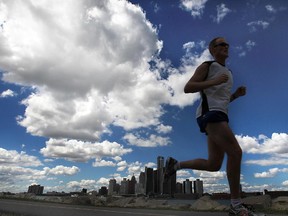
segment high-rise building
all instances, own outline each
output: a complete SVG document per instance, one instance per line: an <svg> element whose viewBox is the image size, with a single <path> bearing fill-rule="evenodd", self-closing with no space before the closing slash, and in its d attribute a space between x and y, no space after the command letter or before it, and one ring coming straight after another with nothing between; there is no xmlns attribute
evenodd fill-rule
<svg viewBox="0 0 288 216"><path fill-rule="evenodd" d="M202 196L203 194L203 181L202 181L199 179L197 179L197 180L193 182L194 186L194 193L198 194L198 196Z"/></svg>
<svg viewBox="0 0 288 216"><path fill-rule="evenodd" d="M139 179L139 183L136 183L135 188L135 193L138 194L145 194L144 188L145 186L145 172L140 172Z"/></svg>
<svg viewBox="0 0 288 216"><path fill-rule="evenodd" d="M168 181L163 183L163 194L168 194L173 197L176 191L176 173L171 176L170 177Z"/></svg>
<svg viewBox="0 0 288 216"><path fill-rule="evenodd" d="M101 195L106 196L108 193L107 187L103 186L99 189L99 195Z"/></svg>
<svg viewBox="0 0 288 216"><path fill-rule="evenodd" d="M174 192L180 194L183 193L183 184L179 182L177 182L176 185L176 192Z"/></svg>
<svg viewBox="0 0 288 216"><path fill-rule="evenodd" d="M39 195L43 194L44 186L38 185L32 185L28 187L28 193L34 193L35 195Z"/></svg>
<svg viewBox="0 0 288 216"><path fill-rule="evenodd" d="M120 190L120 194L124 195L122 194L128 194L128 182L126 178L123 178L122 182L121 180Z"/></svg>
<svg viewBox="0 0 288 216"><path fill-rule="evenodd" d="M159 194L163 194L163 190L164 176L164 157L162 156L158 156L157 159L157 191L155 191Z"/></svg>
<svg viewBox="0 0 288 216"><path fill-rule="evenodd" d="M135 186L135 194L140 195L140 194L143 195L145 194L143 185L140 183L136 183Z"/></svg>
<svg viewBox="0 0 288 216"><path fill-rule="evenodd" d="M108 195L112 195L116 193L116 189L117 185L116 179L110 179L109 182L108 191Z"/></svg>
<svg viewBox="0 0 288 216"><path fill-rule="evenodd" d="M153 169L151 168L145 167L145 181L144 190L146 195L153 194L154 190L153 183Z"/></svg>
<svg viewBox="0 0 288 216"><path fill-rule="evenodd" d="M158 156L157 159L157 169L163 168L164 166L164 157L162 156Z"/></svg>
<svg viewBox="0 0 288 216"><path fill-rule="evenodd" d="M187 180L183 182L183 193L186 194L192 194L192 181L189 180L189 179L185 179Z"/></svg>
<svg viewBox="0 0 288 216"><path fill-rule="evenodd" d="M137 182L135 177L134 174L131 178L131 180L128 180L128 194L135 194L135 187Z"/></svg>
<svg viewBox="0 0 288 216"><path fill-rule="evenodd" d="M153 190L154 194L159 194L159 188L160 186L158 178L158 170L153 170Z"/></svg>
<svg viewBox="0 0 288 216"><path fill-rule="evenodd" d="M145 172L140 172L139 179L139 183L143 185L143 189L144 188L145 182Z"/></svg>

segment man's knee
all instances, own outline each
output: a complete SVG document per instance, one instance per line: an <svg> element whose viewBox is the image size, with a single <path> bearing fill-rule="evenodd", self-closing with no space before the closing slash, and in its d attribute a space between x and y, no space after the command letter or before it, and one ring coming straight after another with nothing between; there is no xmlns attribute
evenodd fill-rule
<svg viewBox="0 0 288 216"><path fill-rule="evenodd" d="M241 160L242 156L242 152L243 153L241 148L238 144L236 145L237 147L232 148L228 153L227 151L227 155L236 158L234 159L240 158Z"/></svg>
<svg viewBox="0 0 288 216"><path fill-rule="evenodd" d="M216 163L212 161L213 162L210 162L208 167L208 171L215 172L220 170L222 165L222 163Z"/></svg>

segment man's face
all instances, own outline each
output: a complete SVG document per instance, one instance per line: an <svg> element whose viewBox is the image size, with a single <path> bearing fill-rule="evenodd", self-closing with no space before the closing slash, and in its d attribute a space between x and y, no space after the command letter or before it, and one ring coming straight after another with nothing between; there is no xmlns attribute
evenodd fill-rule
<svg viewBox="0 0 288 216"><path fill-rule="evenodd" d="M229 45L224 38L218 38L213 48L213 56L216 57L220 57L224 58L223 57L227 58L229 55Z"/></svg>

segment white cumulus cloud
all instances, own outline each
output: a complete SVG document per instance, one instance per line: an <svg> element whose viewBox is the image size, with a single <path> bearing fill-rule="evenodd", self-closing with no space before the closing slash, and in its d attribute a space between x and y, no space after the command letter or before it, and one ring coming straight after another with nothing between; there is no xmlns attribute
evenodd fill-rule
<svg viewBox="0 0 288 216"><path fill-rule="evenodd" d="M96 159L95 162L93 162L92 166L95 167L101 167L112 166L112 167L117 165L112 161L109 161Z"/></svg>
<svg viewBox="0 0 288 216"><path fill-rule="evenodd" d="M191 12L191 15L194 17L201 17L204 11L205 5L208 0L181 0L181 2L180 7L186 10L187 11Z"/></svg>
<svg viewBox="0 0 288 216"><path fill-rule="evenodd" d="M226 5L222 3L221 5L217 5L217 15L214 19L215 22L219 24L224 18L227 14L231 12L231 10L230 9L226 7Z"/></svg>
<svg viewBox="0 0 288 216"><path fill-rule="evenodd" d="M270 138L265 135L260 135L257 137L253 137L240 135L236 135L236 138L244 151L248 153L257 154L281 155L284 156L288 153L288 145L287 147L288 139L288 134L286 133L273 133Z"/></svg>
<svg viewBox="0 0 288 216"><path fill-rule="evenodd" d="M59 165L53 168L47 168L49 167L44 168L44 171L47 172L48 175L74 175L80 171L80 169L79 168L75 166L69 167L61 165Z"/></svg>
<svg viewBox="0 0 288 216"><path fill-rule="evenodd" d="M169 145L167 144L171 143L170 139L167 137L158 136L154 134L152 134L147 138L142 138L138 135L137 134L135 135L131 133L127 133L123 138L131 145L142 147L149 147L164 146Z"/></svg>
<svg viewBox="0 0 288 216"><path fill-rule="evenodd" d="M266 5L265 7L268 12L272 13L276 13L278 11L271 5Z"/></svg>
<svg viewBox="0 0 288 216"><path fill-rule="evenodd" d="M272 168L267 171L260 173L255 173L254 176L256 178L270 178L274 177L279 173L288 173L288 169L286 168L281 169L279 168Z"/></svg>
<svg viewBox="0 0 288 216"><path fill-rule="evenodd" d="M42 163L37 157L29 155L25 152L21 151L20 153L14 150L8 150L1 148L0 149L0 165L7 166L13 165L17 166L30 167L34 167L41 166L42 164Z"/></svg>
<svg viewBox="0 0 288 216"><path fill-rule="evenodd" d="M99 139L102 133L109 133L108 125L113 124L129 128L135 128L152 124L156 124L162 113L160 103L168 102L169 94L165 85L160 85L156 74L150 72L148 62L161 50L162 42L158 40L157 31L147 19L141 8L126 1L74 1L65 2L52 0L48 1L25 2L21 1L5 2L1 10L5 15L6 24L3 28L0 46L1 66L4 71L3 80L13 83L35 87L35 92L22 102L26 107L24 115L18 118L19 124L26 128L28 132L34 135L58 138ZM160 102L157 98L163 98Z"/></svg>
<svg viewBox="0 0 288 216"><path fill-rule="evenodd" d="M166 133L171 129L167 126L163 127L160 119L164 113L162 105L167 104L183 107L192 104L200 97L196 93L188 96L183 93L183 87L191 75L189 71L194 68L186 64L179 70L166 63L158 57L163 45L159 39L157 30L146 18L144 11L138 6L124 0L115 1L111 0L87 1L72 0L68 1L24 1L16 0L3 2L0 8L1 20L5 20L2 26L0 37L0 63L4 81L29 87L34 91L21 102L26 107L25 112L17 117L18 124L24 127L28 133L37 136L47 137L53 140L67 139L72 141L62 146L52 145L50 140L46 143L47 147L41 150L42 154L48 157L61 157L84 161L91 158L91 154L77 156L74 152L74 140L98 142L104 134L112 134L111 125L118 126L125 130L153 127ZM168 145L169 139L158 136L150 136L145 145L160 146ZM168 77L164 79L160 77L162 71L168 71ZM155 61L155 67L151 69L150 61ZM207 1L201 1L200 8Z"/></svg>
<svg viewBox="0 0 288 216"><path fill-rule="evenodd" d="M4 91L0 94L0 98L4 98L16 96L16 93L13 91L9 89Z"/></svg>
<svg viewBox="0 0 288 216"><path fill-rule="evenodd" d="M77 174L81 170L75 166L69 167L61 165L58 165L52 168L48 167L38 168L44 165L42 163L38 158L34 156L29 155L24 152L18 152L14 150L7 150L0 147L0 191L8 191L12 192L21 191L27 191L27 182L37 182L44 179L48 180L54 178L53 176L67 175L71 176Z"/></svg>
<svg viewBox="0 0 288 216"><path fill-rule="evenodd" d="M120 156L132 152L132 149L128 148L125 148L121 145L115 142L104 141L100 143L95 143L72 140L63 139L59 140L54 139L50 139L50 140L46 142L46 146L39 151L46 157L57 158L64 158L70 161L86 162L91 159L99 159L103 157L111 157Z"/></svg>
<svg viewBox="0 0 288 216"><path fill-rule="evenodd" d="M253 21L248 23L247 25L250 29L251 32L255 32L258 31L259 27L263 29L263 30L269 27L270 23L266 21L262 20L257 20L259 21Z"/></svg>
<svg viewBox="0 0 288 216"><path fill-rule="evenodd" d="M89 190L96 189L96 185L97 181L96 180L86 179L82 179L84 180L76 181L71 181L66 184L67 188L71 189L75 191L78 191L84 188L89 189Z"/></svg>

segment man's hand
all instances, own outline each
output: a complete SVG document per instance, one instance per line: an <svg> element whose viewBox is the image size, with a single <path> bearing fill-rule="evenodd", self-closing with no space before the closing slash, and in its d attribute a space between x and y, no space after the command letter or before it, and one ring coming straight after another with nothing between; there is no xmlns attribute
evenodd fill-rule
<svg viewBox="0 0 288 216"><path fill-rule="evenodd" d="M246 87L245 86L241 86L239 87L238 87L234 94L234 95L237 99L238 97L246 95Z"/></svg>
<svg viewBox="0 0 288 216"><path fill-rule="evenodd" d="M214 79L214 81L215 85L219 85L228 81L229 77L227 74L222 74L220 75Z"/></svg>

